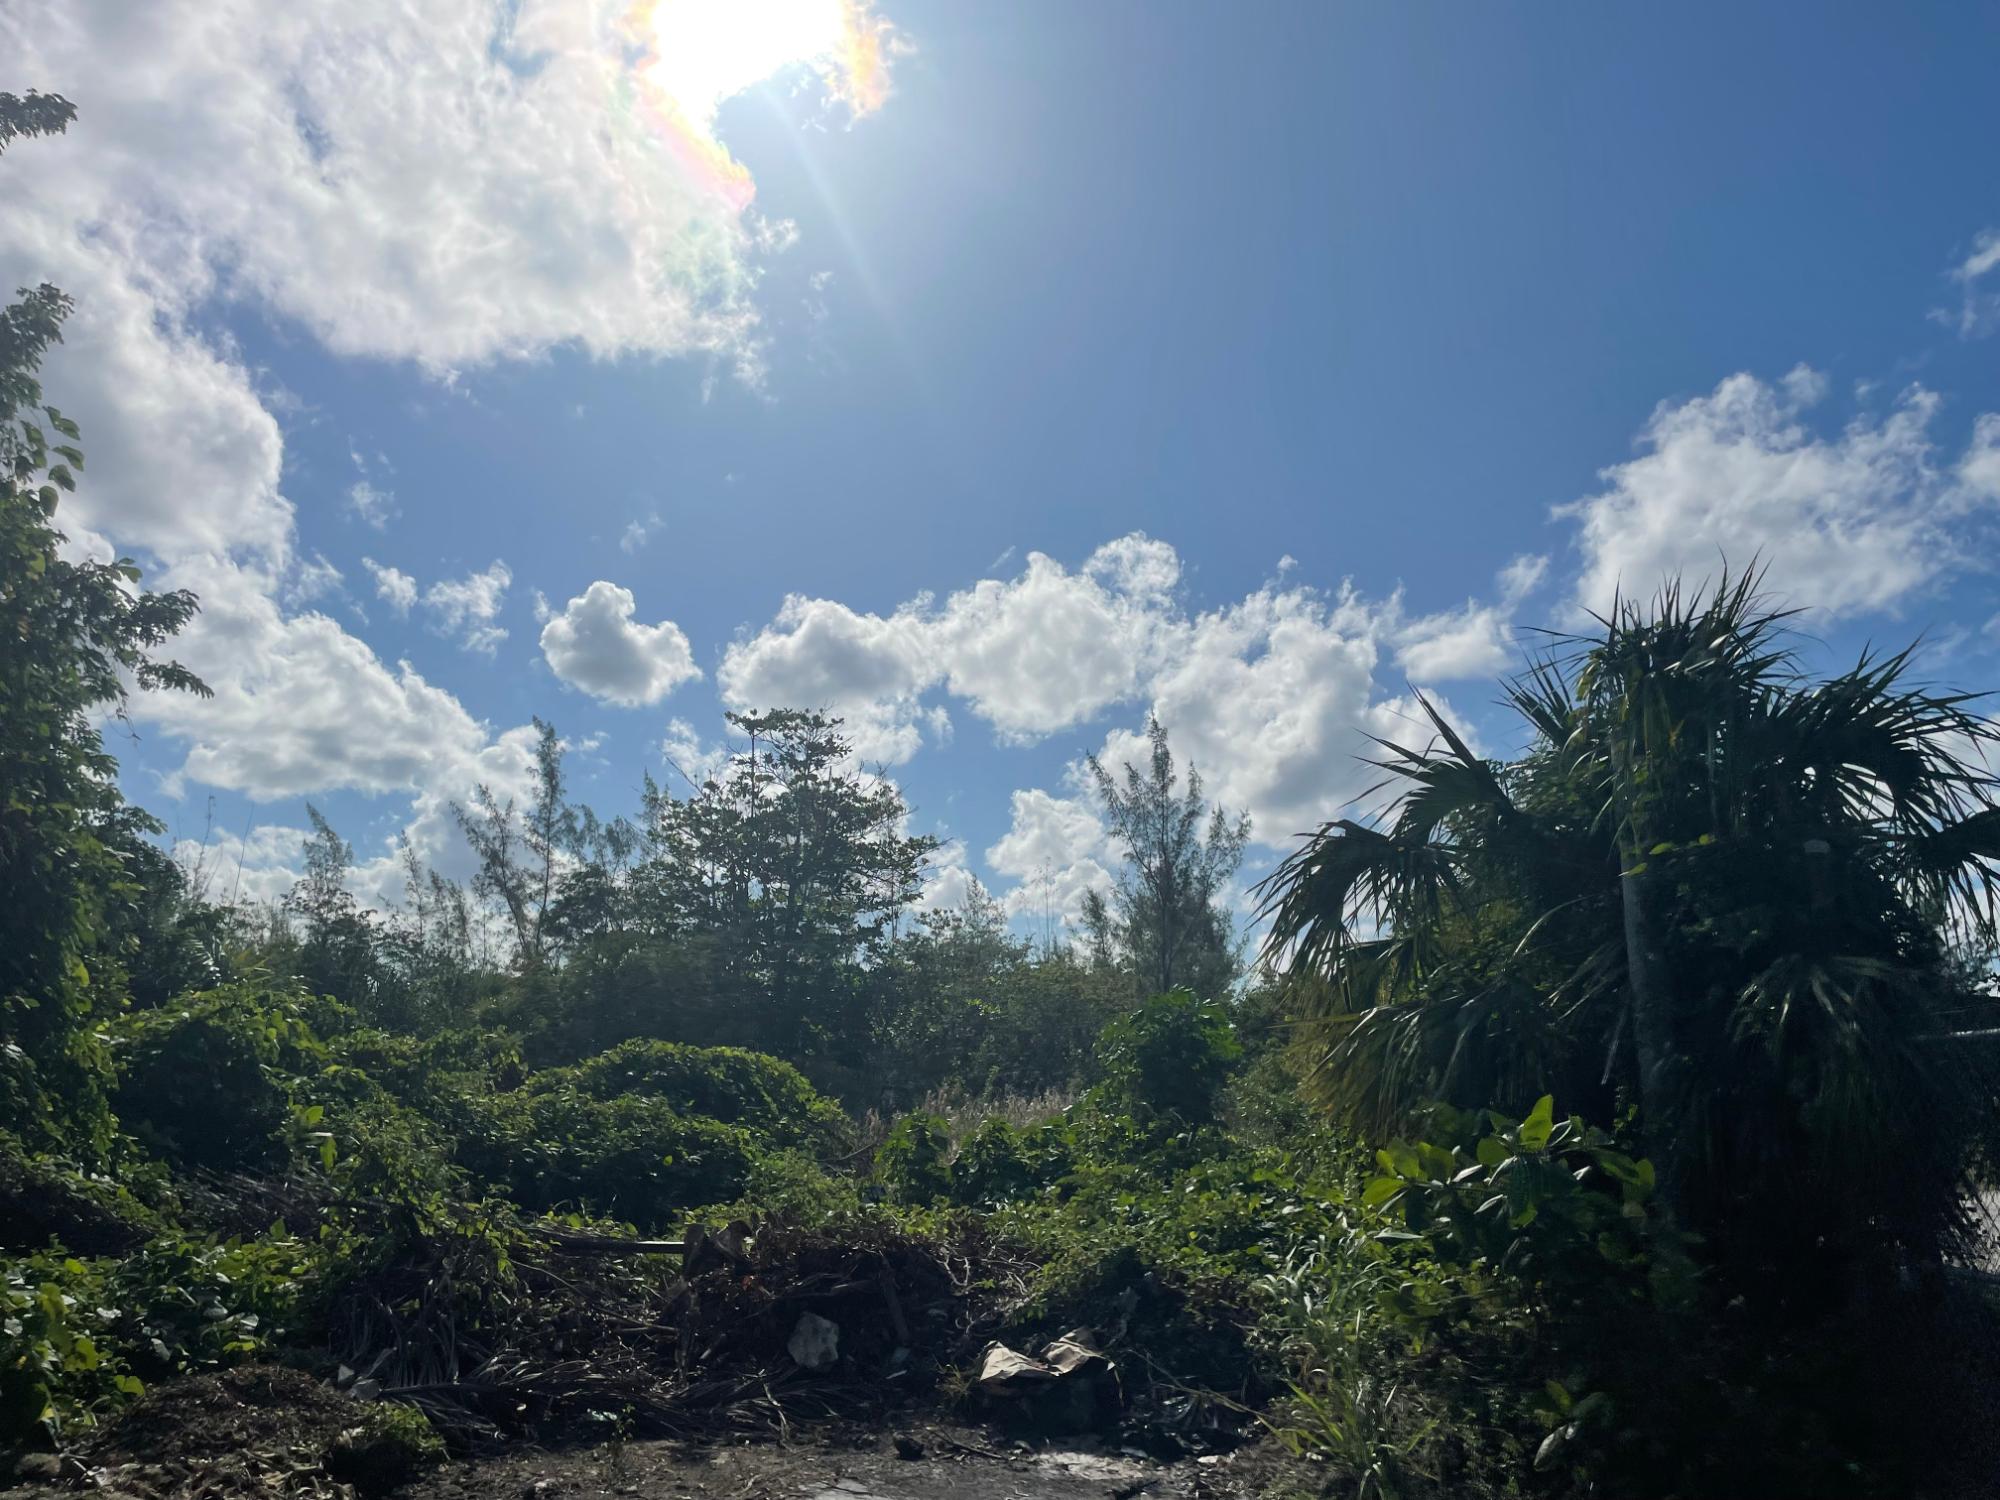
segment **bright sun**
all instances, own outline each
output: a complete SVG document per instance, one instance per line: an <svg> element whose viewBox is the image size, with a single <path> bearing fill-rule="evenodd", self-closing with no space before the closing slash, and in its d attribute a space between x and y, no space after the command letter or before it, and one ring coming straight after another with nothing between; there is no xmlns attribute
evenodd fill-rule
<svg viewBox="0 0 2000 1500"><path fill-rule="evenodd" d="M670 97L690 122L703 128L711 127L724 101L793 67L806 65L823 75L838 94L852 94L849 82L861 82L858 54L868 38L861 11L848 0L660 0L651 17L652 56L647 67L648 80Z"/></svg>

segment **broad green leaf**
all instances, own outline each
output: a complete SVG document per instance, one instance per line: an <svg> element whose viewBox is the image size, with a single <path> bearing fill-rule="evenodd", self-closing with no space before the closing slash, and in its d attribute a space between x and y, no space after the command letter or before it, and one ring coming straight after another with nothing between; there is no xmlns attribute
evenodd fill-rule
<svg viewBox="0 0 2000 1500"><path fill-rule="evenodd" d="M1527 1118L1523 1120L1519 1128L1518 1137L1524 1150L1539 1152L1547 1147L1553 1128L1553 1095L1543 1095L1536 1103Z"/></svg>
<svg viewBox="0 0 2000 1500"><path fill-rule="evenodd" d="M1393 1176L1377 1176L1365 1186L1362 1199L1364 1206L1372 1208L1381 1207L1405 1189L1405 1182Z"/></svg>

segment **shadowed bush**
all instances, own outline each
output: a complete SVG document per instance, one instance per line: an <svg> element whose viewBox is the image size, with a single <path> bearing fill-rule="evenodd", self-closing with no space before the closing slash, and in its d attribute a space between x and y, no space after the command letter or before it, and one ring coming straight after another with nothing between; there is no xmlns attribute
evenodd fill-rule
<svg viewBox="0 0 2000 1500"><path fill-rule="evenodd" d="M241 984L187 997L174 1006L130 1017L114 1040L118 1079L112 1102L124 1127L178 1166L220 1171L270 1169L283 1163L289 1151L285 1135L293 1106L288 1078L323 1065L327 1052L302 1016L298 997Z"/></svg>

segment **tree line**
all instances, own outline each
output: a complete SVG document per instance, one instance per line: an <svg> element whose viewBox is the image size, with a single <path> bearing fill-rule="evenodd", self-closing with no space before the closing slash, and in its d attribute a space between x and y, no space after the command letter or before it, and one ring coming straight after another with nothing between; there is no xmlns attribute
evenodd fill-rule
<svg viewBox="0 0 2000 1500"><path fill-rule="evenodd" d="M316 809L290 894L266 908L219 903L162 847L160 822L125 800L99 728L140 688L206 693L166 652L199 601L145 588L134 564L72 558L57 520L85 462L79 432L36 379L71 304L41 285L0 313L0 1155L147 1180L154 1166L123 1121L153 1119L163 1142L214 1117L189 1056L226 1046L269 1109L262 1144L294 1168L332 1140L297 1089L354 1086L353 1137L433 1211L478 1182L541 1214L589 1181L602 1209L646 1184L657 1219L777 1177L715 1111L763 1097L774 1152L846 1124L810 1085L855 1108L902 1114L877 1175L918 1210L950 1195L1059 1230L1048 1263L1080 1265L1106 1241L1170 1224L1159 1264L1198 1253L1262 1310L1322 1445L1382 1493L1425 1451L1446 1471L1436 1390L1545 1427L1533 1463L1570 1465L1577 1493L1674 1490L1691 1442L1746 1420L1738 1470L1835 1480L1844 1434L1813 1424L1814 1402L1847 1380L1826 1363L1802 1394L1780 1367L1793 1350L1823 1361L1885 1331L1955 1349L1944 1270L1981 1254L2000 1123L1998 732L1980 699L1923 683L1908 650L1817 674L1754 573L1628 599L1532 661L1504 690L1523 748L1488 758L1428 702L1422 737L1375 751L1393 801L1379 816L1329 816L1260 886L1264 927L1252 952L1234 918L1249 821L1217 807L1154 723L1139 764L1086 766L1103 824L1124 858L1114 888L1087 901L1075 943L1027 940L977 883L955 909L926 909L924 879L938 852L892 784L859 770L839 720L793 707L731 717L735 745L711 774L675 793L648 779L632 812L605 817L572 797L558 731L540 720L530 791L516 802L482 787L453 812L476 869L456 883L403 842L404 901L383 911L353 894L354 850ZM1095 1086L1073 1116L952 1139L944 1121L907 1112L936 1091L1018 1096ZM62 130L75 111L54 96L0 96L0 145ZM785 1160L803 1203L858 1192L839 1163ZM305 1017L322 996L340 1062ZM1219 1090L1259 1068L1226 1120Z"/></svg>
<svg viewBox="0 0 2000 1500"><path fill-rule="evenodd" d="M352 893L353 850L314 808L300 878L277 910L224 921L253 931L269 962L383 1025L427 1032L475 1023L516 1029L543 1061L587 1056L635 1036L750 1048L794 1060L852 1102L904 1106L939 1088L1030 1093L1073 1086L1089 1072L1091 1043L1107 1021L1147 994L1184 987L1228 997L1243 978L1244 953L1230 905L1249 823L1209 807L1198 773L1178 768L1164 732L1154 724L1146 763L1117 780L1096 767L1108 831L1127 857L1109 894L1094 892L1077 943L1017 935L1002 905L973 878L960 905L929 909L924 895L938 840L909 832L910 810L894 785L859 768L837 717L784 709L729 717L738 744L713 773L677 797L648 775L635 814L604 817L571 798L558 731L539 719L531 789L519 803L481 787L453 812L477 864L468 886L439 876L404 843L405 899L398 910L371 910Z"/></svg>

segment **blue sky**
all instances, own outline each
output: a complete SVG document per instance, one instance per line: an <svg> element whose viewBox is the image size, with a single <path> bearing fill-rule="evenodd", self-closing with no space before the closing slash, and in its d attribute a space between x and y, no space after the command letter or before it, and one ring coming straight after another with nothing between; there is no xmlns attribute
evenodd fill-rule
<svg viewBox="0 0 2000 1500"><path fill-rule="evenodd" d="M574 742L578 790L606 811L628 807L641 772L713 749L724 709L783 697L848 713L928 830L953 838L939 900L974 872L1031 914L1072 901L1110 862L1068 771L1084 751L1121 749L1150 709L1273 845L1360 791L1359 735L1404 726L1413 685L1437 693L1492 748L1508 743L1492 685L1525 626L1566 623L1609 591L1760 554L1829 653L1925 634L1940 678L1984 688L1996 672L1990 516L2000 501L2000 401L1992 91L2000 12L1977 6L1260 6L877 3L885 96L823 56L661 128L623 6L580 0L441 0L417 23L390 5L45 4L0 19L17 78L76 100L77 129L0 161L24 206L0 232L0 270L56 279L79 296L79 327L45 383L84 424L90 482L70 517L81 544L130 550L210 603L186 653L220 688L215 705L136 702L124 753L133 795L212 844L258 895L282 889L308 797L374 862L403 828L447 869L461 862L443 808L479 780L518 786L525 723L540 713ZM661 31L655 50L676 79L741 45L741 19ZM692 132L732 156L755 199L723 202L680 138ZM764 33L795 24L812 0L778 0Z"/></svg>

